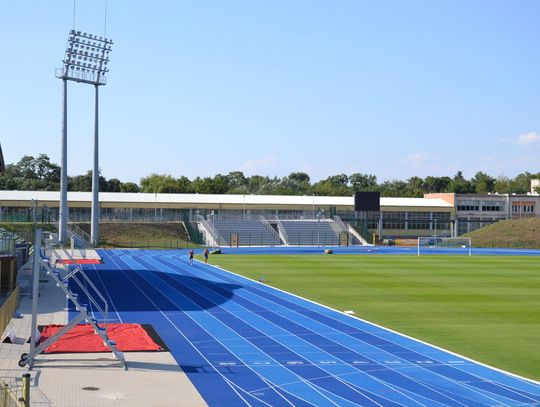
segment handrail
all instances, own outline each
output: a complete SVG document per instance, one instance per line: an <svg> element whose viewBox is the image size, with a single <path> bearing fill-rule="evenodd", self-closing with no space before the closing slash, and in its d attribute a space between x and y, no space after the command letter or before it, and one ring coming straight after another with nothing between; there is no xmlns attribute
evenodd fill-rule
<svg viewBox="0 0 540 407"><path fill-rule="evenodd" d="M288 235L279 218L276 215L276 221L280 236L284 242L287 247L289 244L289 239Z"/></svg>
<svg viewBox="0 0 540 407"><path fill-rule="evenodd" d="M75 281L87 297L90 302L103 314L104 318L104 325L106 326L108 322L108 303L85 273L83 271L81 267L77 266L74 270L70 271L66 264L62 261L64 268L70 272L60 280L62 283L66 283L70 278ZM101 306L94 298L90 292L81 281L77 278L77 274L80 274L90 285L99 298L103 301L104 307ZM57 256L57 252L52 248L54 255Z"/></svg>
<svg viewBox="0 0 540 407"><path fill-rule="evenodd" d="M259 215L259 219L263 224L267 230L267 231L271 231L278 241L281 241L281 237L278 232L277 232L263 215Z"/></svg>
<svg viewBox="0 0 540 407"><path fill-rule="evenodd" d="M52 233L45 233L40 229L35 230L35 243L33 273L32 324L30 349L29 353L22 353L18 363L21 368L27 365L31 368L34 364L36 356L41 354L46 348L59 339L78 324L85 321L92 326L95 333L103 339L104 343L111 351L125 369L128 369L123 353L116 348L116 342L110 339L107 332L108 316L108 303L85 273L79 264L72 271L66 261L73 261L71 255L54 237ZM52 278L65 294L75 307L77 314L56 332L42 342L38 343L36 338L37 326L37 315L39 296L39 278L42 268ZM68 272L63 278L56 265L57 258L61 260L61 264ZM102 322L98 322L96 311L87 309L89 304L94 305L96 310L101 311ZM66 284L71 278L81 290L78 294L72 291L73 285ZM85 294L87 303L80 303L79 294ZM103 306L93 297L98 296L103 302ZM95 291L90 293L90 288ZM65 257L60 256L61 252Z"/></svg>
<svg viewBox="0 0 540 407"><path fill-rule="evenodd" d="M108 303L105 298L86 274L80 265L78 265L69 252L65 248L56 241L56 242L51 239L45 239L45 248L49 250L53 254L55 258L60 260L63 267L68 273L60 280L65 284L70 278L74 280L84 293L92 304L103 314L104 326L106 327L108 323ZM61 254L54 248L53 244L56 244L61 250L70 263L77 266L72 270L69 269L69 265L63 260ZM102 306L96 301L94 297L83 283L87 282L95 293L97 295L104 305ZM82 282L77 278L77 274L83 277L84 281Z"/></svg>
<svg viewBox="0 0 540 407"><path fill-rule="evenodd" d="M339 216L335 215L334 218L334 220L336 223L340 228L342 232L347 232L348 234L348 229L344 223Z"/></svg>
<svg viewBox="0 0 540 407"><path fill-rule="evenodd" d="M83 241L92 248L96 247L98 242L97 242L86 232L84 230L68 219L67 222L67 231L69 239L74 235ZM55 212L51 211L52 210L45 205L43 207L47 214L51 224L59 229L59 221L56 216Z"/></svg>
<svg viewBox="0 0 540 407"><path fill-rule="evenodd" d="M68 220L67 224L68 226L68 234L74 235L82 240L93 248L97 246L97 242L86 232L76 224L73 222Z"/></svg>
<svg viewBox="0 0 540 407"><path fill-rule="evenodd" d="M195 217L197 221L201 223L208 232L214 241L217 246L226 245L227 243L225 239L214 229L199 213L196 217Z"/></svg>

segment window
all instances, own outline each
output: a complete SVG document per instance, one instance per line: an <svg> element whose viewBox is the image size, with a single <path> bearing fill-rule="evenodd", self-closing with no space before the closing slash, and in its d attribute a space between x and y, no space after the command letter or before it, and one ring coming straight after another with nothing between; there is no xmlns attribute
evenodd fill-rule
<svg viewBox="0 0 540 407"><path fill-rule="evenodd" d="M482 211L485 212L497 212L504 211L504 202L490 201L483 201L482 204Z"/></svg>
<svg viewBox="0 0 540 407"><path fill-rule="evenodd" d="M464 200L457 203L457 210L460 211L479 211L480 207L480 205L479 201L473 200Z"/></svg>
<svg viewBox="0 0 540 407"><path fill-rule="evenodd" d="M405 229L406 212L382 212L383 224L383 229Z"/></svg>
<svg viewBox="0 0 540 407"><path fill-rule="evenodd" d="M430 230L430 212L408 212L408 229L421 230Z"/></svg>

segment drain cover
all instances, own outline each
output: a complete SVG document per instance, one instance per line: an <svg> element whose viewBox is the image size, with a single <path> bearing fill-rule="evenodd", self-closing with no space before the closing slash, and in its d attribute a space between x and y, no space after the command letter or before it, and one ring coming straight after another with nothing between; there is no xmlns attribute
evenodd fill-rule
<svg viewBox="0 0 540 407"><path fill-rule="evenodd" d="M88 391L96 391L101 389L99 387L89 386L85 386L87 387L83 387L82 389Z"/></svg>

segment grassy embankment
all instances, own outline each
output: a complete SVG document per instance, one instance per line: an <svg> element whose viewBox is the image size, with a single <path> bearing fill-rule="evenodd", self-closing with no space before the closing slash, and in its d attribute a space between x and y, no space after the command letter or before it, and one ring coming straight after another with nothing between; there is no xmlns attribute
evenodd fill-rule
<svg viewBox="0 0 540 407"><path fill-rule="evenodd" d="M182 223L100 223L100 234L101 240L100 247L118 247L141 248L179 248L194 247L193 243L188 242L189 240L187 233ZM90 232L90 224L79 224L80 227L88 233Z"/></svg>
<svg viewBox="0 0 540 407"><path fill-rule="evenodd" d="M500 247L519 248L540 249L540 218L525 218L520 219L501 221L487 226L465 235L467 237L471 237L473 247Z"/></svg>

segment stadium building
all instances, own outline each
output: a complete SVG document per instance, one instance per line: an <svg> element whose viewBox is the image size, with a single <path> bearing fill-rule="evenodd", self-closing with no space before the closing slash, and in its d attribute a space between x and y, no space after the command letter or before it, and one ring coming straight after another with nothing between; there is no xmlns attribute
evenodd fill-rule
<svg viewBox="0 0 540 407"><path fill-rule="evenodd" d="M502 220L523 218L540 216L540 196L537 194L467 194L445 193L438 193L434 194L425 194L425 198L441 198L455 207L455 214L457 235L461 235L465 233L471 232L482 227Z"/></svg>
<svg viewBox="0 0 540 407"><path fill-rule="evenodd" d="M354 197L249 195L169 194L137 193L103 193L99 194L100 202L101 222L197 222L203 219L210 225L222 222L264 220L270 222L275 229L275 221L286 222L294 220L335 222L349 224L365 228L381 237L388 238L413 237L431 235L454 236L455 207L452 203L438 197L412 198L381 198L381 212L355 212ZM31 221L34 212L38 220L46 216L56 217L58 213L59 193L46 191L0 191L0 221ZM91 222L91 192L68 192L69 220L73 222ZM51 211L43 211L44 206Z"/></svg>
<svg viewBox="0 0 540 407"><path fill-rule="evenodd" d="M540 216L540 195L522 194L459 194L451 193L427 194L422 198L402 198L384 197L380 199L381 212L360 212L354 211L354 197L311 196L243 195L121 193L101 192L100 197L101 222L153 222L157 223L174 222L184 222L188 231L198 230L204 234L206 241L216 244L318 244L345 244L370 241L373 232L381 239L398 238L415 238L419 236L435 236L448 237L459 236L500 220ZM32 221L34 214L37 220L56 220L58 215L59 193L46 191L0 191L0 222L21 221ZM69 221L79 223L91 222L91 192L68 192Z"/></svg>

